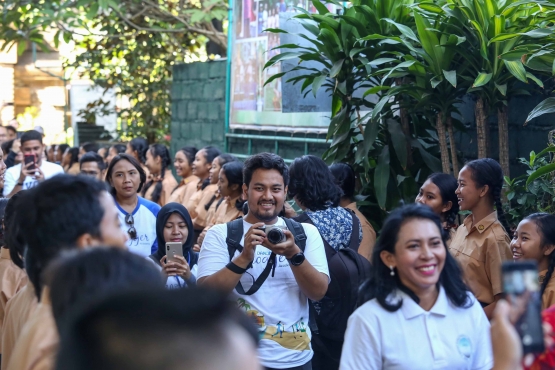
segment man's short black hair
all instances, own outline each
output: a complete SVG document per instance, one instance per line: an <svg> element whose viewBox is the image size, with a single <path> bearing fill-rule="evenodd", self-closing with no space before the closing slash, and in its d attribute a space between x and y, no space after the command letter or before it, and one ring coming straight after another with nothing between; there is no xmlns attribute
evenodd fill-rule
<svg viewBox="0 0 555 370"><path fill-rule="evenodd" d="M21 144L22 146L25 142L30 141L36 140L39 141L42 145L43 141L43 137L42 134L37 131L33 130L31 130L23 133L20 139Z"/></svg>
<svg viewBox="0 0 555 370"><path fill-rule="evenodd" d="M214 368L224 368L213 366L225 364L231 344L235 338L230 338L230 331L237 329L245 331L255 344L258 340L258 333L251 320L220 292L194 288L175 290L145 290L121 293L107 298L96 304L75 311L69 323L61 332L60 349L57 360L56 370L97 370L145 370L186 368L192 370Z"/></svg>
<svg viewBox="0 0 555 370"><path fill-rule="evenodd" d="M5 126L7 130L12 131L13 134L17 134L17 129L14 127L10 125L6 125L8 126Z"/></svg>
<svg viewBox="0 0 555 370"><path fill-rule="evenodd" d="M68 317L67 313L73 308L82 305L86 305L111 293L118 293L125 289L140 288L164 289L165 280L154 264L150 261L125 249L113 247L96 247L80 251L73 251L65 252L51 264L46 273L46 280L50 288L50 295L52 306L52 310L58 329L61 330Z"/></svg>
<svg viewBox="0 0 555 370"><path fill-rule="evenodd" d="M244 164L243 175L243 181L246 186L249 187L253 174L256 170L261 169L271 170L274 169L278 171L282 175L285 187L289 184L289 170L283 159L279 156L275 154L271 153L260 153L252 156L247 159Z"/></svg>
<svg viewBox="0 0 555 370"><path fill-rule="evenodd" d="M105 212L100 200L102 193L107 191L106 184L85 176L58 175L41 183L34 188L27 191L17 205L26 212L16 212L16 221L20 226L27 248L25 267L30 280L35 288L37 295L40 295L42 286L41 277L43 269L63 250L76 248L75 244L78 238L86 233L94 237L101 237L100 225Z"/></svg>
<svg viewBox="0 0 555 370"><path fill-rule="evenodd" d="M106 165L104 159L100 155L95 152L88 152L83 155L79 161L81 169L82 164L88 162L96 162L100 171L102 171L106 169Z"/></svg>
<svg viewBox="0 0 555 370"><path fill-rule="evenodd" d="M85 142L87 143L83 143L81 146L86 153L91 152L93 152L97 153L99 149L100 148L98 144L94 142Z"/></svg>

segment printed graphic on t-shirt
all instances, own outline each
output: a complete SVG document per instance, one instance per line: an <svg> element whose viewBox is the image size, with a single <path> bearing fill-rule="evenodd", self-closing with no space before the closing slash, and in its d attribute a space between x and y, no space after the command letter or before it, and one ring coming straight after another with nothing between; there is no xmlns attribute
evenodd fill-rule
<svg viewBox="0 0 555 370"><path fill-rule="evenodd" d="M253 320L258 329L260 341L264 339L274 341L283 347L288 349L301 351L310 350L310 339L307 333L306 319L302 317L294 323L287 323L280 321L274 325L267 325L264 315L252 307L250 303L241 297L237 301L238 307L245 310L247 315Z"/></svg>

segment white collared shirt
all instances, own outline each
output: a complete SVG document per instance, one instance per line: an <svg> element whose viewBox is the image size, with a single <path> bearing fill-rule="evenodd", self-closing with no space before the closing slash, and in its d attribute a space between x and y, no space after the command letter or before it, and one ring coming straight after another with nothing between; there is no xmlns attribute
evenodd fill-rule
<svg viewBox="0 0 555 370"><path fill-rule="evenodd" d="M394 312L389 312L380 305L376 299L367 302L355 311L349 319L340 365L340 370L385 369L397 369L426 370L435 369L466 370L491 369L493 365L493 357L490 338L490 325L482 308L471 293L472 306L468 308L460 308L453 305L448 299L442 286L437 300L430 311L426 311L404 292L397 291L397 297L404 299L401 308Z"/></svg>

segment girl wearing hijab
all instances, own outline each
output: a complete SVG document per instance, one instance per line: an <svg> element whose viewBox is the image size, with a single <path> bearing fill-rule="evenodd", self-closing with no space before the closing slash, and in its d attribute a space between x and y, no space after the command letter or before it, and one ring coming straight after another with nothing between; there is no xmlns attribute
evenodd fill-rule
<svg viewBox="0 0 555 370"><path fill-rule="evenodd" d="M194 240L193 224L189 213L185 207L181 204L172 202L162 207L158 214L156 221L156 232L159 249L149 257L163 270L167 277L166 286L169 289L177 289L196 285L196 274L198 257L198 253L192 251ZM179 256L175 256L177 262L167 261L166 257L165 246L167 242L181 242L183 246L183 257Z"/></svg>

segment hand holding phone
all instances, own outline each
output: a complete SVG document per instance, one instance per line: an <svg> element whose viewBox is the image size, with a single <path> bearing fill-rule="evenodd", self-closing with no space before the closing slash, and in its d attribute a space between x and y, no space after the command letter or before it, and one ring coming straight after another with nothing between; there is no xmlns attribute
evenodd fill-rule
<svg viewBox="0 0 555 370"><path fill-rule="evenodd" d="M24 157L24 163L27 169L30 170L35 170L36 168L36 156L33 154L25 154ZM27 165L31 163L32 163L31 165L27 166Z"/></svg>
<svg viewBox="0 0 555 370"><path fill-rule="evenodd" d="M166 245L166 260L169 262L178 262L175 256L179 256L183 257L183 246L181 242L167 242Z"/></svg>
<svg viewBox="0 0 555 370"><path fill-rule="evenodd" d="M514 262L505 262L502 266L504 293L505 292L507 301L511 304L511 321L514 325L520 337L524 354L531 353L540 353L544 351L544 341L541 314L541 299L538 275L537 265L534 261Z"/></svg>

